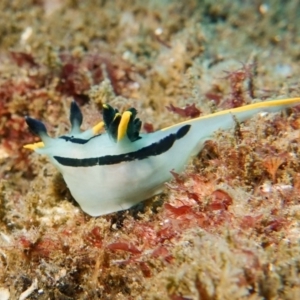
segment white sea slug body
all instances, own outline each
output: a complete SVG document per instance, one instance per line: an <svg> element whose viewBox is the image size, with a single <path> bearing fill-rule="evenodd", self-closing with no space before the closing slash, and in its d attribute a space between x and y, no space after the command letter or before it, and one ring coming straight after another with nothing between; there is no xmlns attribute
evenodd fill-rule
<svg viewBox="0 0 300 300"><path fill-rule="evenodd" d="M47 133L45 125L40 121L27 117L26 121L31 131L39 136L43 142L28 145L24 147L47 156L63 175L64 179L74 198L85 212L92 216L98 216L126 209L161 192L165 182L169 180L172 176L170 171L181 172L190 157L200 151L205 141L212 137L213 133L219 129L227 129L233 127L236 120L242 122L258 112L275 112L300 103L300 98L277 100L262 102L220 112L180 123L175 125L152 133L144 134L140 133L141 122L136 116L137 112L133 107L122 114L107 104L103 105L103 121L91 129L81 132L82 114L77 104L72 102L70 111L71 133L52 139ZM99 134L100 130L104 126L107 133Z"/></svg>

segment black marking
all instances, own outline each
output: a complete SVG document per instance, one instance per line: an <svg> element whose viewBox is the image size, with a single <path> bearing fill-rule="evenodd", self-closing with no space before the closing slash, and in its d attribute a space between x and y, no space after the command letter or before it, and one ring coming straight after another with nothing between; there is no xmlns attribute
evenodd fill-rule
<svg viewBox="0 0 300 300"><path fill-rule="evenodd" d="M121 115L119 114L117 115L116 115L114 119L110 124L107 130L108 134L116 141L117 141L118 132L118 128L121 120Z"/></svg>
<svg viewBox="0 0 300 300"><path fill-rule="evenodd" d="M97 134L99 135L92 136L91 138L87 139L74 138L73 136L69 137L71 136L61 136L58 138L63 139L67 142L69 142L79 144L85 144L91 140L92 139L101 135L102 134Z"/></svg>
<svg viewBox="0 0 300 300"><path fill-rule="evenodd" d="M189 130L191 125L186 125L182 127L178 130L176 137L177 135L177 139L180 139L186 135Z"/></svg>
<svg viewBox="0 0 300 300"><path fill-rule="evenodd" d="M121 116L122 115L118 114L118 110L111 107L110 105L106 104L103 107L103 119L107 133L116 141L117 140L118 130L119 125L121 120Z"/></svg>
<svg viewBox="0 0 300 300"><path fill-rule="evenodd" d="M72 101L70 108L70 121L73 129L75 127L80 127L82 123L83 119L83 117L81 111L79 107L75 101Z"/></svg>
<svg viewBox="0 0 300 300"><path fill-rule="evenodd" d="M25 120L31 132L36 135L41 136L47 135L47 130L45 126L42 122L35 119L29 117L25 117Z"/></svg>
<svg viewBox="0 0 300 300"><path fill-rule="evenodd" d="M103 119L106 129L108 130L110 125L113 121L115 118L115 116L118 112L118 110L114 108L107 104L106 103L104 107L103 105Z"/></svg>
<svg viewBox="0 0 300 300"><path fill-rule="evenodd" d="M168 151L172 147L176 140L180 139L185 136L190 129L191 125L185 125L179 129L177 133L173 133L169 135L157 142L133 152L117 155L108 155L100 157L79 159L75 158L69 158L65 157L55 156L54 157L59 163L65 166L78 167L90 167L98 165L111 165L137 160L142 160L147 158L151 156L156 156L164 153Z"/></svg>
<svg viewBox="0 0 300 300"><path fill-rule="evenodd" d="M131 116L127 127L127 136L131 142L133 142L141 138L139 135L142 123L139 118L135 118L137 114L137 110L135 108L131 108L127 110L131 112Z"/></svg>

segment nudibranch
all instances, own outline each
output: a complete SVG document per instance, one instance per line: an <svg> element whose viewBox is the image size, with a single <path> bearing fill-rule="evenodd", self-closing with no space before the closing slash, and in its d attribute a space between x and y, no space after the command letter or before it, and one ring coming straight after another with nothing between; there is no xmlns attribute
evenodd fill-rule
<svg viewBox="0 0 300 300"><path fill-rule="evenodd" d="M42 142L23 146L40 154L46 155L62 174L71 193L84 212L92 216L98 216L127 209L144 200L161 192L166 181L170 180L172 176L170 171L181 172L190 157L197 154L202 148L206 140L210 139L215 131L219 129L228 129L234 127L236 121L242 122L259 112L276 112L300 103L300 98L289 99L261 102L219 112L190 120L148 134L140 133L141 121L136 117L137 113L136 109L131 108L122 113L107 104L103 104L103 121L87 131L80 131L83 117L77 102L72 102L70 110L70 117L71 129L70 133L53 139L48 134L45 126L42 122L26 116L26 121L31 131L41 138ZM104 126L106 133L100 133Z"/></svg>

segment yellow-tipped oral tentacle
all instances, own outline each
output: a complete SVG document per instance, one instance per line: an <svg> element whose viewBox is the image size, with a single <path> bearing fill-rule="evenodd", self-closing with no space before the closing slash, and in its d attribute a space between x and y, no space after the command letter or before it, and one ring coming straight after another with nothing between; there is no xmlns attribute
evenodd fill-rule
<svg viewBox="0 0 300 300"><path fill-rule="evenodd" d="M118 131L117 140L118 142L123 139L126 134L128 126L130 119L130 118L132 114L130 111L125 111L122 115L120 123L118 127Z"/></svg>
<svg viewBox="0 0 300 300"><path fill-rule="evenodd" d="M38 148L43 148L45 146L43 142L36 142L38 143L28 144L23 146L23 148L28 149L34 151Z"/></svg>

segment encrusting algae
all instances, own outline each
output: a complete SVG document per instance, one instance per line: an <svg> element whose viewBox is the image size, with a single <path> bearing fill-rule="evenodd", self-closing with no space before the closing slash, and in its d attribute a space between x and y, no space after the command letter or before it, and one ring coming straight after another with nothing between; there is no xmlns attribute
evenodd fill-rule
<svg viewBox="0 0 300 300"><path fill-rule="evenodd" d="M85 117L82 129L89 128L98 122L103 102L123 111L135 106L143 123L142 132L154 131L191 118L270 99L294 98L300 95L299 75L299 5L297 1L255 2L225 1L213 4L209 1L162 1L143 2L139 1L26 1L1 2L0 135L0 299L261 299L300 299L299 274L299 219L300 172L299 157L299 107L274 114L259 114L244 123L237 122L233 130L216 132L182 174L172 173L173 180L166 184L163 193L129 210L96 218L87 216L75 202L61 176L46 158L28 154L22 145L38 142L27 129L23 118L28 115L46 122L49 136L65 135L69 127L68 110L73 99L78 103Z"/></svg>

